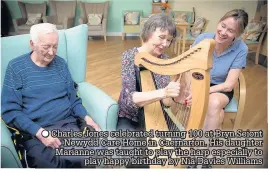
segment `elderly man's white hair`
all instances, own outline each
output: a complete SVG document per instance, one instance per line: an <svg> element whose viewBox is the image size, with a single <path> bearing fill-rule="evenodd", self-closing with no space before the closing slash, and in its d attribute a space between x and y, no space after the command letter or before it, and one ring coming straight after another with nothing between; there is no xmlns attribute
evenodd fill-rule
<svg viewBox="0 0 269 173"><path fill-rule="evenodd" d="M58 32L56 26L54 24L48 23L42 23L34 25L33 25L30 30L31 39L35 45L39 40L39 36L42 35L55 32L57 33Z"/></svg>

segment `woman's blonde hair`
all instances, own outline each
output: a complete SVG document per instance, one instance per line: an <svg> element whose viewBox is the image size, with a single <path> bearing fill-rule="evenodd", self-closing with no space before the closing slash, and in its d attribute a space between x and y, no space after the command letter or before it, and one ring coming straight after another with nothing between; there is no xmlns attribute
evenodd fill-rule
<svg viewBox="0 0 269 173"><path fill-rule="evenodd" d="M247 26L248 24L248 13L247 13L242 9L235 9L233 10L232 10L228 12L221 18L219 22L220 22L228 18L232 17L238 22L239 26L239 34L242 34Z"/></svg>

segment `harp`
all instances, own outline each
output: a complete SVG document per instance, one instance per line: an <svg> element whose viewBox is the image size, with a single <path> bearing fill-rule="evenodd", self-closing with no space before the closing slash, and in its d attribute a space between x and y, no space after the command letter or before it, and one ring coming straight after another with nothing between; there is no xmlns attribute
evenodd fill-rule
<svg viewBox="0 0 269 173"><path fill-rule="evenodd" d="M181 82L180 96L174 99L170 108L163 108L162 103L160 102L155 102L148 105L144 106L144 112L145 128L148 132L152 129L155 131L188 131L192 129L201 129L206 115L208 105L210 81L210 70L212 66L212 59L215 43L213 39L206 39L182 54L174 58L168 59L163 59L157 58L147 53L138 53L135 57L135 64L141 68L145 68L147 70L140 70L138 76L138 80L140 80L140 89L142 92L151 91L156 89L152 75L152 72L163 75L168 75L177 79ZM192 95L192 106L185 105L184 100L184 90L188 90ZM160 145L152 147L152 149L160 148ZM161 167L159 166L153 165L149 167ZM158 142L159 138L154 138ZM180 163L178 167L183 167ZM168 164L166 167L170 167Z"/></svg>

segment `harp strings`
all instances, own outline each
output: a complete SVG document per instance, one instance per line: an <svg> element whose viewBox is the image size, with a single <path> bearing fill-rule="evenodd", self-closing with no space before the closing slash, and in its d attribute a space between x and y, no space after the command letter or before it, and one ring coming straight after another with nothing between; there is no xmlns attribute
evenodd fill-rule
<svg viewBox="0 0 269 173"><path fill-rule="evenodd" d="M183 122L182 122L184 127L186 127L189 119L191 108L191 106L186 103L184 103L184 108L185 106L184 111ZM187 84L185 91L184 89L185 95L184 95L186 99L191 93L191 82L189 74L191 73L187 72L186 75L186 79L185 77L186 82L186 86Z"/></svg>
<svg viewBox="0 0 269 173"><path fill-rule="evenodd" d="M181 123L180 122L180 116L176 116L176 113L175 115L175 119L173 119L177 122L168 122L168 126L172 127L172 131L177 131L177 126L173 124ZM180 83L182 77L182 73L176 76L179 78L175 81L178 82ZM175 107L177 108L176 111L177 112L181 111L181 110L180 106ZM173 100L174 102L174 99Z"/></svg>
<svg viewBox="0 0 269 173"><path fill-rule="evenodd" d="M189 119L189 118L191 110L191 107L192 106L184 104L186 103L185 100L189 95L191 91L191 83L190 72L185 72L183 75L182 73L176 76L179 76L176 82L179 82L181 87L179 97L173 99L174 108L172 112L174 117L173 116L172 121L170 121L167 123L171 130L175 131L175 130L184 128L185 130Z"/></svg>
<svg viewBox="0 0 269 173"><path fill-rule="evenodd" d="M187 122L188 118L186 118L190 115L188 115L190 111L188 110L190 110L187 104L185 99L188 97L189 93L190 83L188 81L188 73L187 71L184 75L184 79L180 81L183 85L183 89L180 91L183 92L183 95L180 101L179 105L181 110L180 113L181 120L180 122L183 126L185 129Z"/></svg>

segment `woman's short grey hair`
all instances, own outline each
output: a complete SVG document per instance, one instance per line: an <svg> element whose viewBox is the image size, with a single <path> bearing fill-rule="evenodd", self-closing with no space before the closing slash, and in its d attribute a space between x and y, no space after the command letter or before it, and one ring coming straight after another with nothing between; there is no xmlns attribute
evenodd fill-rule
<svg viewBox="0 0 269 173"><path fill-rule="evenodd" d="M55 25L50 23L42 23L34 25L33 25L30 30L31 39L35 45L39 40L39 36L42 35L55 32L58 33L57 29Z"/></svg>
<svg viewBox="0 0 269 173"><path fill-rule="evenodd" d="M158 28L162 29L161 30L161 31L165 31L168 30L169 34L170 35L174 38L176 37L177 33L176 28L176 24L175 26L174 22L171 17L164 14L156 14L152 16L144 23L144 24L141 35L143 42L147 42L152 33Z"/></svg>

